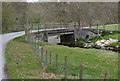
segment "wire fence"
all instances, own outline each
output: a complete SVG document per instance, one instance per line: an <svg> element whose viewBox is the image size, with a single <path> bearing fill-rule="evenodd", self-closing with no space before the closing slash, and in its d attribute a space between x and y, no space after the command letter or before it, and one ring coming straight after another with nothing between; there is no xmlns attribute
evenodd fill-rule
<svg viewBox="0 0 120 81"><path fill-rule="evenodd" d="M46 48L40 47L40 46L38 41L36 40L35 40L34 36L30 34L31 35L27 35L27 40L32 47L35 52L38 56L40 58L43 70L43 72L47 72L48 73L50 72L60 76L61 77L65 78L66 79L85 79L86 77L90 78L89 77L98 79L98 78L107 80L108 79L110 78L108 77L119 77L117 76L119 75L110 73L108 72L110 71L101 69L89 67L86 65L82 65L84 64L80 61L75 61L68 58L68 56L63 56L56 54L53 53L48 50L44 49Z"/></svg>

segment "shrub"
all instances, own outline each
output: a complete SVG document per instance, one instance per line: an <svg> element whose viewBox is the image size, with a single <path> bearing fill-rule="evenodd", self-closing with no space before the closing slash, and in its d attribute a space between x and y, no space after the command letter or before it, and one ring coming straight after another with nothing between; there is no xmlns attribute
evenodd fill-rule
<svg viewBox="0 0 120 81"><path fill-rule="evenodd" d="M116 42L112 43L109 45L107 46L110 47L115 47L120 45L119 42Z"/></svg>

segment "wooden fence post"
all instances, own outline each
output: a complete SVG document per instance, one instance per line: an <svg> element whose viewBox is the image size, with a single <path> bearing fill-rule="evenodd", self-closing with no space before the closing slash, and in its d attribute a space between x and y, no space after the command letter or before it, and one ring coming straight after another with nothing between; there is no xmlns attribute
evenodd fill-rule
<svg viewBox="0 0 120 81"><path fill-rule="evenodd" d="M107 32L109 29L108 28L108 24L107 22L106 28Z"/></svg>
<svg viewBox="0 0 120 81"><path fill-rule="evenodd" d="M107 29L105 27L105 23L104 25L103 28L103 30Z"/></svg>
<svg viewBox="0 0 120 81"><path fill-rule="evenodd" d="M91 23L89 27L91 30Z"/></svg>
<svg viewBox="0 0 120 81"><path fill-rule="evenodd" d="M97 31L98 29L98 23L97 25Z"/></svg>
<svg viewBox="0 0 120 81"><path fill-rule="evenodd" d="M32 43L31 35L30 33L30 45L32 45L32 44L31 41Z"/></svg>
<svg viewBox="0 0 120 81"><path fill-rule="evenodd" d="M61 24L61 30L62 28L62 22Z"/></svg>
<svg viewBox="0 0 120 81"><path fill-rule="evenodd" d="M74 23L74 29L76 27L76 23Z"/></svg>
<svg viewBox="0 0 120 81"><path fill-rule="evenodd" d="M82 60L80 63L80 71L79 78L82 79Z"/></svg>
<svg viewBox="0 0 120 81"><path fill-rule="evenodd" d="M41 49L41 60L43 64L43 46Z"/></svg>
<svg viewBox="0 0 120 81"><path fill-rule="evenodd" d="M39 23L38 25L38 33L39 31Z"/></svg>
<svg viewBox="0 0 120 81"><path fill-rule="evenodd" d="M34 50L34 39L32 35L32 46Z"/></svg>
<svg viewBox="0 0 120 81"><path fill-rule="evenodd" d="M67 29L67 23L65 24L66 26Z"/></svg>
<svg viewBox="0 0 120 81"><path fill-rule="evenodd" d="M106 70L105 77L105 81L109 80L108 79L108 76L109 72L110 71Z"/></svg>
<svg viewBox="0 0 120 81"><path fill-rule="evenodd" d="M67 78L67 56L65 56L65 78Z"/></svg>
<svg viewBox="0 0 120 81"><path fill-rule="evenodd" d="M118 31L118 29L116 25L115 26L115 31Z"/></svg>
<svg viewBox="0 0 120 81"><path fill-rule="evenodd" d="M36 52L36 39L35 41L35 54Z"/></svg>
<svg viewBox="0 0 120 81"><path fill-rule="evenodd" d="M56 74L58 74L58 54L56 54Z"/></svg>
<svg viewBox="0 0 120 81"><path fill-rule="evenodd" d="M47 66L47 62L48 64L47 60L48 56L47 58L47 49L46 52L46 68Z"/></svg>
<svg viewBox="0 0 120 81"><path fill-rule="evenodd" d="M54 22L53 24L53 30L54 28Z"/></svg>
<svg viewBox="0 0 120 81"><path fill-rule="evenodd" d="M81 23L82 27L83 29L83 23Z"/></svg>
<svg viewBox="0 0 120 81"><path fill-rule="evenodd" d="M97 34L99 38L99 34L98 23L97 25Z"/></svg>
<svg viewBox="0 0 120 81"><path fill-rule="evenodd" d="M78 21L78 28L80 28L80 21Z"/></svg>
<svg viewBox="0 0 120 81"><path fill-rule="evenodd" d="M12 32L13 30L13 25L12 27Z"/></svg>
<svg viewBox="0 0 120 81"><path fill-rule="evenodd" d="M39 44L38 46L38 57L39 55Z"/></svg>
<svg viewBox="0 0 120 81"><path fill-rule="evenodd" d="M45 31L46 29L46 23L45 25Z"/></svg>
<svg viewBox="0 0 120 81"><path fill-rule="evenodd" d="M51 70L52 62L52 56L50 51L50 68Z"/></svg>
<svg viewBox="0 0 120 81"><path fill-rule="evenodd" d="M32 26L32 31L34 29L33 26L33 22L31 28Z"/></svg>

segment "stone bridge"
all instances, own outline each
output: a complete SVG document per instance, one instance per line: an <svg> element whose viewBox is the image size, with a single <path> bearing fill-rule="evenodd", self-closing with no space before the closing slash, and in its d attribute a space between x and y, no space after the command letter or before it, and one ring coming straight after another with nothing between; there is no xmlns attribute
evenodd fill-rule
<svg viewBox="0 0 120 81"><path fill-rule="evenodd" d="M61 43L64 42L64 43L67 42L75 42L77 38L78 39L87 39L88 40L92 38L97 36L99 33L100 35L104 32L106 31L104 30L91 29L85 28L81 28L79 29L63 29L49 30L44 31L36 32L33 34L37 40L45 42L48 42L48 37L51 36L60 35L60 39Z"/></svg>

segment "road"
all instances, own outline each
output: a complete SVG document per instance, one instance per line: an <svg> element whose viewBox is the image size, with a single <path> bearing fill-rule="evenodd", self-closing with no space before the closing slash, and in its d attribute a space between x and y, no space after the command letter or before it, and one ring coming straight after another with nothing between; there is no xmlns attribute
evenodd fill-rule
<svg viewBox="0 0 120 81"><path fill-rule="evenodd" d="M3 79L7 79L8 77L5 67L6 60L5 57L5 49L8 42L16 37L24 35L26 33L23 31L19 32L17 32L4 34L0 34L0 81ZM33 30L32 32L37 32L37 30ZM44 31L45 29L42 29L43 30L38 30L40 31ZM53 30L54 29L47 29L45 30ZM56 28L59 29L61 28ZM55 28L54 31L55 30L56 30ZM64 29L64 28L63 27L63 29Z"/></svg>
<svg viewBox="0 0 120 81"><path fill-rule="evenodd" d="M8 78L5 68L6 59L5 58L5 49L8 42L12 39L19 36L24 35L24 31L21 32L11 33L0 35L0 54L1 52L0 56L1 54L0 59L0 65L1 63L0 67L1 65L0 74L0 79L7 79Z"/></svg>

